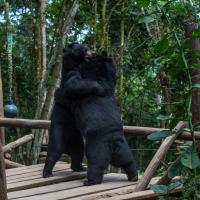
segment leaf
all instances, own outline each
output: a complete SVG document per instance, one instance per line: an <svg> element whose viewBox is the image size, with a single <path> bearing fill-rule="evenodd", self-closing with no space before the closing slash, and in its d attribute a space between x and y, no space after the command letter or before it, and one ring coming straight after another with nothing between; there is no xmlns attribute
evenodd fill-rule
<svg viewBox="0 0 200 200"><path fill-rule="evenodd" d="M147 24L153 22L155 19L153 17L149 16L145 16L141 18L140 18L138 22L139 23L146 23Z"/></svg>
<svg viewBox="0 0 200 200"><path fill-rule="evenodd" d="M181 182L179 181L175 182L174 182L168 185L168 193L175 189L176 188L180 186L181 186Z"/></svg>
<svg viewBox="0 0 200 200"><path fill-rule="evenodd" d="M169 126L170 129L173 129L177 124L180 120L175 118L171 120Z"/></svg>
<svg viewBox="0 0 200 200"><path fill-rule="evenodd" d="M172 131L168 130L162 130L164 131L155 132L147 136L149 137L146 137L150 140L156 141L154 140L160 140L169 136L173 135L174 133Z"/></svg>
<svg viewBox="0 0 200 200"><path fill-rule="evenodd" d="M181 185L181 182L177 181L178 182L174 182L168 185L160 185L156 184L150 185L151 191L152 189L155 193L159 193L166 194L170 192Z"/></svg>
<svg viewBox="0 0 200 200"><path fill-rule="evenodd" d="M148 6L150 2L149 0L138 0L137 3L137 4L140 8L144 8L148 7Z"/></svg>
<svg viewBox="0 0 200 200"><path fill-rule="evenodd" d="M167 50L169 46L169 42L167 37L165 36L164 38L157 42L156 47L155 45L155 50L157 53L161 53Z"/></svg>
<svg viewBox="0 0 200 200"><path fill-rule="evenodd" d="M159 115L159 117L158 115L156 119L159 120L168 120L172 119L172 117L163 115Z"/></svg>
<svg viewBox="0 0 200 200"><path fill-rule="evenodd" d="M193 69L194 68L196 68L200 69L200 63L196 63L192 64Z"/></svg>
<svg viewBox="0 0 200 200"><path fill-rule="evenodd" d="M168 186L164 185L152 184L154 185L150 185L151 191L152 189L154 193L162 193L166 194L168 191Z"/></svg>
<svg viewBox="0 0 200 200"><path fill-rule="evenodd" d="M192 129L187 128L184 128L183 131L185 132L189 132L190 134L191 130Z"/></svg>
<svg viewBox="0 0 200 200"><path fill-rule="evenodd" d="M195 195L199 200L200 198L200 191L195 191Z"/></svg>
<svg viewBox="0 0 200 200"><path fill-rule="evenodd" d="M200 38L200 28L196 29L196 30L192 32L192 37L195 38Z"/></svg>
<svg viewBox="0 0 200 200"><path fill-rule="evenodd" d="M168 173L168 178L172 178L178 175L179 173L183 168L183 166L180 159L177 159L179 160L175 160L177 161L173 163L170 167Z"/></svg>
<svg viewBox="0 0 200 200"><path fill-rule="evenodd" d="M183 152L181 155L181 162L184 166L189 168L192 169L196 169L199 165L200 167L200 160L198 154L191 145L190 147L189 147L184 151Z"/></svg>
<svg viewBox="0 0 200 200"><path fill-rule="evenodd" d="M200 83L196 83L192 85L192 88L200 88Z"/></svg>

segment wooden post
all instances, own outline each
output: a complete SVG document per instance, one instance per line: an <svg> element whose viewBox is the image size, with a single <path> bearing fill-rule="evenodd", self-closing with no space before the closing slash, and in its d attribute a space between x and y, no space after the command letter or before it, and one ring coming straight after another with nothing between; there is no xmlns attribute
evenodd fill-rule
<svg viewBox="0 0 200 200"><path fill-rule="evenodd" d="M1 65L0 68L0 117L4 117L4 113L3 100L3 88L2 84L1 71ZM5 143L5 136L4 127L0 127L0 139L3 146Z"/></svg>
<svg viewBox="0 0 200 200"><path fill-rule="evenodd" d="M175 132L174 135L167 137L163 142L157 151L150 163L145 171L144 175L142 177L136 186L133 190L135 192L141 191L145 190L152 178L155 172L166 154L168 150L178 136L182 130L182 129L186 127L186 123L182 122L179 122L175 128L172 130Z"/></svg>
<svg viewBox="0 0 200 200"><path fill-rule="evenodd" d="M5 168L5 164L3 154L1 142L0 143L0 200L7 200L7 192L6 179Z"/></svg>

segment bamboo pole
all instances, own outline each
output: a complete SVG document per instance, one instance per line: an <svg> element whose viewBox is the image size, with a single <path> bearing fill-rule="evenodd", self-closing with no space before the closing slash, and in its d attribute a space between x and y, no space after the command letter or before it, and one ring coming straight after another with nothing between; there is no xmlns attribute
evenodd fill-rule
<svg viewBox="0 0 200 200"><path fill-rule="evenodd" d="M31 135L25 135L24 137L20 138L17 140L6 145L2 148L4 154L5 153L12 151L12 149L13 149L21 145L30 141L34 138L33 134L29 134Z"/></svg>
<svg viewBox="0 0 200 200"><path fill-rule="evenodd" d="M170 147L181 132L186 126L186 123L185 123L181 121L177 125L173 130L175 133L175 134L166 138L163 142L159 148L148 166L145 171L144 174L136 186L133 191L136 192L145 190L152 178L154 174L161 162L165 156Z"/></svg>

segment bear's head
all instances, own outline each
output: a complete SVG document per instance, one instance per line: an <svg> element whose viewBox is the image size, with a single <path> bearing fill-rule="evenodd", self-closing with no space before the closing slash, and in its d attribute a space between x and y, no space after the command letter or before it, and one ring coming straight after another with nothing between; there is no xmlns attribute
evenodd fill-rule
<svg viewBox="0 0 200 200"><path fill-rule="evenodd" d="M63 50L63 69L66 71L73 70L71 69L78 68L79 66L79 65L89 58L92 54L92 52L87 45L83 44L80 44L76 42L69 44L67 48Z"/></svg>

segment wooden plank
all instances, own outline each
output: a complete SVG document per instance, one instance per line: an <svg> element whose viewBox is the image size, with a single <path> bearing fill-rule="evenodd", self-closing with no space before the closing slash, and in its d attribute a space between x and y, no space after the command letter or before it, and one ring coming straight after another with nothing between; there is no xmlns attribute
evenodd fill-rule
<svg viewBox="0 0 200 200"><path fill-rule="evenodd" d="M149 199L153 200L151 199L157 199L155 198L159 195L155 193L151 190L144 190L146 191L135 192L128 194L121 194L123 195L116 193L112 195L114 196L109 196L108 194L107 198L105 195L103 198L99 198L102 200L142 200ZM181 191L181 190L182 189L178 188L176 189L171 193L174 194L172 193L177 193ZM97 200L93 198L88 198L86 199L87 198L81 200Z"/></svg>
<svg viewBox="0 0 200 200"><path fill-rule="evenodd" d="M127 194L131 192L134 188L137 182L135 182L135 183L129 186L127 186L115 189L108 190L106 191L100 192L93 194L86 194L82 196L73 198L74 197L70 198L65 198L63 199L78 200L95 200L104 198L108 197L112 197L115 193L116 195L116 196L120 194ZM152 179L150 184L153 184L157 182L160 177L156 177Z"/></svg>
<svg viewBox="0 0 200 200"><path fill-rule="evenodd" d="M72 181L61 183L59 183L51 185L35 188L13 192L8 193L10 199L15 198L31 196L36 195L43 194L51 192L55 192L58 191L63 190L80 187L83 186L83 180L75 180L77 181ZM104 183L107 182L112 182L112 180L113 174L107 174L104 179ZM119 181L126 179L124 175L118 174L116 175L119 177Z"/></svg>
<svg viewBox="0 0 200 200"><path fill-rule="evenodd" d="M27 166L20 167L20 170L22 170L32 168L33 169L34 168L38 168L42 166L44 166L44 162L43 164L39 164ZM6 169L6 173L14 172L19 171L19 169L15 168L11 169Z"/></svg>
<svg viewBox="0 0 200 200"><path fill-rule="evenodd" d="M74 197L70 198L65 198L63 199L76 200L95 200L99 199L100 200L105 198L114 196L116 197L120 195L121 195L120 198L124 196L123 195L129 194L133 194L133 192L132 192L134 189L135 185L130 185L132 186L127 186L123 188L113 189L106 191L93 194L85 195L78 197L72 198ZM149 185L151 184L155 184L160 178L161 177L154 177L151 181ZM173 181L180 180L180 177L176 176L178 177L174 177ZM136 199L134 198L133 198L134 200ZM149 189L149 186L148 187Z"/></svg>
<svg viewBox="0 0 200 200"><path fill-rule="evenodd" d="M48 178L42 178L20 182L8 184L7 185L8 192L21 190L26 189L43 186L47 185L64 181L68 181L78 179L84 178L86 176L86 172L74 172L70 170L71 171L67 170L69 171L64 171L58 172L58 174L56 176Z"/></svg>
<svg viewBox="0 0 200 200"><path fill-rule="evenodd" d="M9 199L13 199L32 196L42 194L49 193L57 191L65 190L74 188L81 187L83 185L83 181L81 180L76 180L74 181L64 182L50 185L46 186L38 187L25 190L23 190L11 192L8 193L8 197Z"/></svg>
<svg viewBox="0 0 200 200"><path fill-rule="evenodd" d="M7 179L7 184L11 184L12 183L25 181L30 180L37 179L42 177L42 170L38 171L24 174L17 175L15 176L11 176L11 177ZM57 166L59 167L55 167L55 169L53 171L54 176L57 175L58 172L69 170L70 168L67 169L66 166Z"/></svg>
<svg viewBox="0 0 200 200"><path fill-rule="evenodd" d="M40 164L36 165L28 166L18 168L10 169L6 170L6 175L7 177L20 174L24 174L36 171L41 171L43 169L44 165L45 164ZM65 168L69 168L69 164L62 162L57 162L55 166L56 167L63 166L63 165L67 167Z"/></svg>
<svg viewBox="0 0 200 200"><path fill-rule="evenodd" d="M112 189L120 188L136 184L135 182L131 182L127 181L127 178L125 174L110 174L105 176L103 184L96 185L92 186L89 187L85 186L80 187L66 190L59 191L55 191L53 192L40 195L28 196L20 198L16 198L19 200L23 200L27 199L32 200L46 200L44 199L53 200L57 200L66 198L79 197L88 194L105 191ZM81 180L80 182L83 184L83 183ZM69 184L71 183L70 181Z"/></svg>

